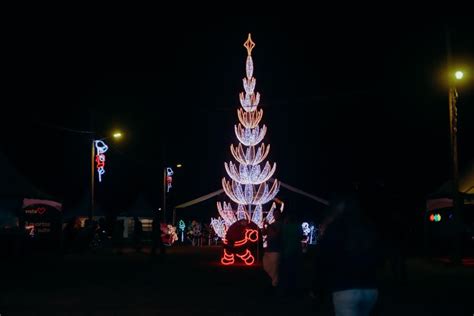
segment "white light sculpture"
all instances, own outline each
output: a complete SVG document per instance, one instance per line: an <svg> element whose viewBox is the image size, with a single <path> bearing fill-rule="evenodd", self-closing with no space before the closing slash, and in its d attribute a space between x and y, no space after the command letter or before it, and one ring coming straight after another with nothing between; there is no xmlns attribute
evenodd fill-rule
<svg viewBox="0 0 474 316"><path fill-rule="evenodd" d="M263 109L257 109L260 99L260 94L255 92L256 80L253 76L254 67L251 52L255 45L250 34L244 46L247 50L246 69L246 76L243 80L244 91L239 96L241 107L237 111L239 123L233 127L239 143L237 146L231 145L230 150L237 163L231 162L223 164L230 179L222 178L222 184L223 188L229 199L238 205L234 208L229 202L218 202L217 206L220 217L211 219L211 225L218 236L224 239L227 231L231 225L240 220L253 221L258 227L263 228L264 220L273 222L273 211L276 207L274 203L265 218L262 206L274 199L279 190L279 183L276 179L269 183L276 170L276 163L271 164L267 162L261 165L269 154L270 146L261 143L267 131L267 126L259 125L263 116Z"/></svg>

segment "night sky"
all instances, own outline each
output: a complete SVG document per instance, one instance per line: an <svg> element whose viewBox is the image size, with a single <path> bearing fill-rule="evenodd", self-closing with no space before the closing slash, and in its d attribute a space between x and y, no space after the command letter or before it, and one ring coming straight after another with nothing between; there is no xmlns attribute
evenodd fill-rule
<svg viewBox="0 0 474 316"><path fill-rule="evenodd" d="M250 31L256 44L253 54L257 84L268 132L264 141L271 144L270 161L277 161L276 177L286 183L322 197L328 197L335 182L355 179L383 183L392 194L422 198L449 179L449 154L448 89L442 78L446 65L446 28L450 33L453 62L471 66L470 82L459 88L459 157L461 169L474 158L474 24L471 19L399 20L383 18L323 21L316 18L242 17L233 16L216 18L175 18L171 23L162 19L106 21L92 25L86 21L76 22L51 20L20 26L9 37L6 94L3 107L0 150L6 154L16 168L43 191L66 203L74 203L85 194L89 184L90 135L69 130L94 131L98 137L105 137L114 128L121 128L127 136L120 144L110 141L104 182L97 189L97 199L113 208L126 208L142 191L158 204L161 196L162 166L182 163L185 167L176 171L175 188L171 200L174 205L221 188L220 182L225 173L223 162L231 159L229 144L238 144L232 128L237 121L238 95L243 89L241 80L245 73L246 52L242 45Z"/></svg>

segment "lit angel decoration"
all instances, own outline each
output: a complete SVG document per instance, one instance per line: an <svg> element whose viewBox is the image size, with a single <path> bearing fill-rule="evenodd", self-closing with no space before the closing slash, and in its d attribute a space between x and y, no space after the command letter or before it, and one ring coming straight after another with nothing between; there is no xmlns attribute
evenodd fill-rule
<svg viewBox="0 0 474 316"><path fill-rule="evenodd" d="M260 97L259 93L255 92L256 80L253 76L254 65L251 53L255 45L249 34L244 46L247 50L246 69L246 76L243 80L244 91L239 94L241 107L237 110L239 124L234 126L235 134L239 142L238 146L230 145L230 151L236 161L223 164L230 179L222 178L222 185L226 194L234 204L230 202L218 202L217 207L220 217L211 219L211 225L216 233L223 241L225 246L224 253L221 263L226 265L234 263L234 254L248 265L254 264L254 256L245 245L247 242L254 243L258 240L258 229L263 228L264 222L272 223L273 212L276 207L274 202L265 219L262 206L274 199L279 190L279 180L271 180L276 170L276 163L264 162L270 151L270 145L266 145L262 142L267 131L266 125L259 126L263 116L263 110L258 108ZM239 229L234 229L237 223L241 224ZM233 232L231 237L229 231Z"/></svg>

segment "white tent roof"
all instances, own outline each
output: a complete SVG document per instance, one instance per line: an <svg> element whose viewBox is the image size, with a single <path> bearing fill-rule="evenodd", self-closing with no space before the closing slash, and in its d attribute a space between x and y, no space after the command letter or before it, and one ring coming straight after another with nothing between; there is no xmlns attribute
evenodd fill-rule
<svg viewBox="0 0 474 316"><path fill-rule="evenodd" d="M316 196L308 193L300 189L294 187L290 185L284 183L280 181L280 183L281 187L285 188L298 194L300 194L327 206L329 205L329 202L326 200ZM216 191L197 198L179 205L174 208L178 209L181 208L185 208L204 201L207 200L224 192L224 191L225 190L221 189Z"/></svg>
<svg viewBox="0 0 474 316"><path fill-rule="evenodd" d="M426 211L431 211L437 209L451 207L453 206L452 197L452 180L446 182L433 193L432 193L427 200L427 204ZM473 203L474 199L474 161L467 169L460 174L459 181L459 191L464 199L465 204Z"/></svg>

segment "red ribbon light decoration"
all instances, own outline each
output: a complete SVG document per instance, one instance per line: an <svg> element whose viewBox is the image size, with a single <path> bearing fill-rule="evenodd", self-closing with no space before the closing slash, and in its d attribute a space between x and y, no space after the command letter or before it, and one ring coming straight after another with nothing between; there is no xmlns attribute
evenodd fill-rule
<svg viewBox="0 0 474 316"><path fill-rule="evenodd" d="M228 254L226 249L224 249L224 254L222 258L221 259L221 263L224 265L230 265L234 263L234 254Z"/></svg>

